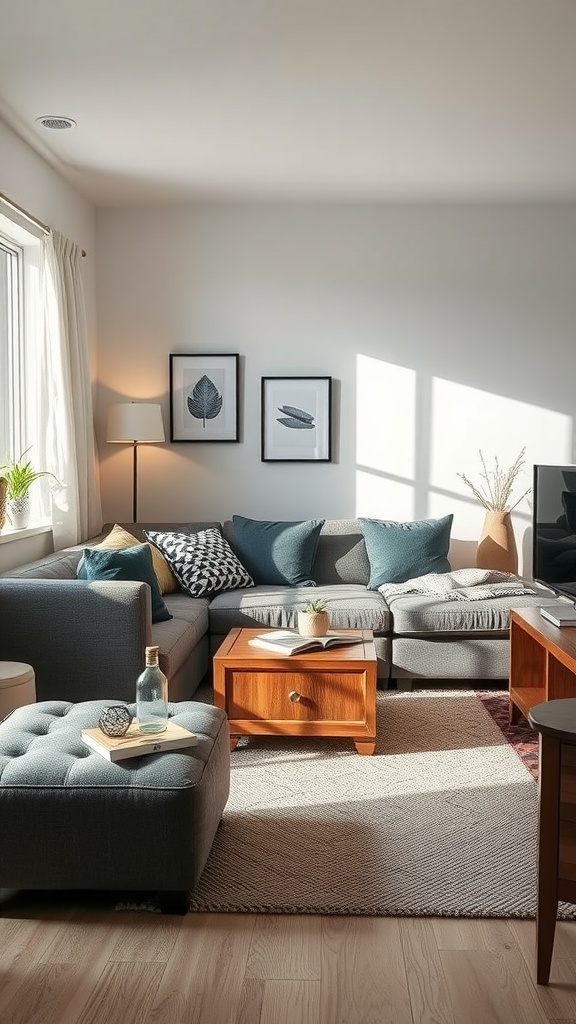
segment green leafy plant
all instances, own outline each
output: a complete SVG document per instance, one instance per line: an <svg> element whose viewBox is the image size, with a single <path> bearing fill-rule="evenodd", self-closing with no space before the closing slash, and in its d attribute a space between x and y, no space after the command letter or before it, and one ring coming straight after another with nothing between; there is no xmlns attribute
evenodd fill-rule
<svg viewBox="0 0 576 1024"><path fill-rule="evenodd" d="M306 602L303 607L303 611L307 613L319 613L325 611L327 606L327 602L323 599L314 599Z"/></svg>
<svg viewBox="0 0 576 1024"><path fill-rule="evenodd" d="M9 501L21 499L27 495L31 485L38 479L45 476L50 476L57 480L51 472L34 469L30 460L25 460L30 448L28 448L15 460L8 459L5 465L0 468L0 474L6 483L6 496Z"/></svg>
<svg viewBox="0 0 576 1024"><path fill-rule="evenodd" d="M480 477L483 483L475 486L464 473L456 473L471 490L476 499L489 511L510 512L530 493L531 487L527 488L515 502L511 505L511 498L514 485L524 466L525 447L523 447L512 465L507 469L502 469L497 457L494 458L494 465L492 469L488 469L483 453L479 449L479 454L482 470Z"/></svg>

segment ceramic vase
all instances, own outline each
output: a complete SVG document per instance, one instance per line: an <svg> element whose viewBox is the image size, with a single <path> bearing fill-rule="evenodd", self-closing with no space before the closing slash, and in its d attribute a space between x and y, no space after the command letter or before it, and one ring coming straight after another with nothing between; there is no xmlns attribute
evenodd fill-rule
<svg viewBox="0 0 576 1024"><path fill-rule="evenodd" d="M325 636L328 632L330 625L330 619L328 611L312 612L298 611L298 630L299 634L305 637L314 637Z"/></svg>
<svg viewBox="0 0 576 1024"><path fill-rule="evenodd" d="M499 512L487 510L483 527L476 554L476 567L490 569L517 574L518 568L518 555L510 512Z"/></svg>
<svg viewBox="0 0 576 1024"><path fill-rule="evenodd" d="M7 504L8 517L12 527L14 530L24 529L28 526L30 514L30 499L28 493L22 497L10 499Z"/></svg>

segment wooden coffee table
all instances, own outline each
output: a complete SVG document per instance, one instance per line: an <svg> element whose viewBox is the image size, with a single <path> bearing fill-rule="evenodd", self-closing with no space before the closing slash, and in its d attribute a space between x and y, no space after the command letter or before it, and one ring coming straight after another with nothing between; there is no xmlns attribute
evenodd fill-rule
<svg viewBox="0 0 576 1024"><path fill-rule="evenodd" d="M371 630L337 630L361 638L362 642L329 650L289 656L279 655L248 645L248 639L267 631L263 629L236 629L231 631L214 656L213 665L214 704L226 711L229 721L231 750L242 735L263 735L325 737L351 737L359 754L370 755L374 753L376 736L376 698L377 660Z"/></svg>

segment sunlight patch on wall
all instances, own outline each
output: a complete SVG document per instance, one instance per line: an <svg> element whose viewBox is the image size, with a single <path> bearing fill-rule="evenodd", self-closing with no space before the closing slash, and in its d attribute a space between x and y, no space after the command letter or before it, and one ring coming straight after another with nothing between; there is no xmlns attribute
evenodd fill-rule
<svg viewBox="0 0 576 1024"><path fill-rule="evenodd" d="M444 514L448 507L455 515L454 532L461 538L476 538L485 511L457 474L463 471L475 485L484 483L480 475L483 471L479 455L481 449L489 471L493 468L496 455L503 470L510 467L522 448L526 447L525 464L517 479L513 492L513 503L532 483L533 463L570 463L572 448L572 418L564 414L435 377L432 381L430 467L431 515ZM514 515L521 531L523 521L528 527L531 520L531 505L529 496L518 505Z"/></svg>
<svg viewBox="0 0 576 1024"><path fill-rule="evenodd" d="M407 521L411 521L415 518L414 509L414 483L404 483L378 475L373 472L365 471L359 469L356 473L356 514L363 517Z"/></svg>
<svg viewBox="0 0 576 1024"><path fill-rule="evenodd" d="M357 445L356 460L358 465L404 479L413 480L415 469L416 374L413 370L364 356L357 356Z"/></svg>
<svg viewBox="0 0 576 1024"><path fill-rule="evenodd" d="M377 359L359 355L357 359L357 426L356 461L358 468L356 478L356 500L357 514L377 518L412 519L414 512L415 438L416 426L416 375L413 370Z"/></svg>
<svg viewBox="0 0 576 1024"><path fill-rule="evenodd" d="M449 514L454 516L450 557L454 568L474 564L476 546L486 511L457 474L463 471L475 485L482 484L481 449L489 472L497 455L501 469L507 470L525 446L524 464L513 489L512 504L532 485L534 463L572 463L573 416L426 374L384 361L361 355L357 356L357 422L356 515L405 521L421 518L436 518ZM531 575L531 495L524 497L512 514L521 570Z"/></svg>

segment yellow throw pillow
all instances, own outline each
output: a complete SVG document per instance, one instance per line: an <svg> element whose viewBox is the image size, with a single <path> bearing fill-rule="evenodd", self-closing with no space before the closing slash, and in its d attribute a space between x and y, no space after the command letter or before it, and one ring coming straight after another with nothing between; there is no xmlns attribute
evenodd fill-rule
<svg viewBox="0 0 576 1024"><path fill-rule="evenodd" d="M162 594L173 593L177 588L177 581L166 560L159 550L154 545L148 544L151 550L153 566ZM93 547L103 549L122 549L141 544L142 541L130 534L116 523L113 528L101 543Z"/></svg>

